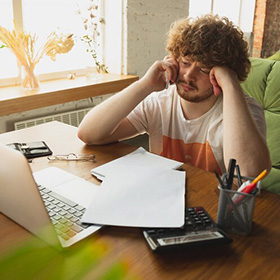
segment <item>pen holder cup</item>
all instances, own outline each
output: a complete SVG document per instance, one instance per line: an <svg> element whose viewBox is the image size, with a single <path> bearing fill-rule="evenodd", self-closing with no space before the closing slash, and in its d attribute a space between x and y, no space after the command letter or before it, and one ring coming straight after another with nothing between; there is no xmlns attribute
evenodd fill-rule
<svg viewBox="0 0 280 280"><path fill-rule="evenodd" d="M217 219L217 223L221 228L227 232L230 232L242 235L249 235L251 231L251 226L252 224L255 205L255 194L250 194L239 192L229 189L224 189L219 185L218 187L220 191L218 212ZM260 190L260 182L258 182L256 187ZM244 179L251 180L251 178L245 177L241 177ZM224 177L225 173L222 178Z"/></svg>

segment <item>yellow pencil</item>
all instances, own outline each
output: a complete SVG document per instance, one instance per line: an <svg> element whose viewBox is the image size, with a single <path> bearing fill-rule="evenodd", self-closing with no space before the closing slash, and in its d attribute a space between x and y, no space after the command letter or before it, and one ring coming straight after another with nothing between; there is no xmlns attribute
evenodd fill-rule
<svg viewBox="0 0 280 280"><path fill-rule="evenodd" d="M255 184L267 175L267 170L266 169L260 173L253 181L251 184L253 184L251 185Z"/></svg>

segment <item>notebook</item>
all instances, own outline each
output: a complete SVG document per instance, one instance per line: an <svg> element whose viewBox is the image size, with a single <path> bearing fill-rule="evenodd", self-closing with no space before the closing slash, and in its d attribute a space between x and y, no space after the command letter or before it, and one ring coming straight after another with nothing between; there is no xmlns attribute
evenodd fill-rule
<svg viewBox="0 0 280 280"><path fill-rule="evenodd" d="M99 187L81 178L56 167L50 167L32 174L30 167L26 159L21 153L3 145L0 145L0 152L2 159L5 159L5 163L0 165L0 211L5 215L44 241L58 249L68 247L83 239L101 228L101 226L93 225L83 225L80 220L84 212L97 191Z"/></svg>

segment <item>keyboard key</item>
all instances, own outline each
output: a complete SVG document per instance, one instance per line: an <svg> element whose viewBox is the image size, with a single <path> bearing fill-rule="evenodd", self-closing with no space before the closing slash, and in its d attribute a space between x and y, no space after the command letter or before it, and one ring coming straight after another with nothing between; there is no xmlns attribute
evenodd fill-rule
<svg viewBox="0 0 280 280"><path fill-rule="evenodd" d="M63 216L67 214L67 212L63 210L59 209L61 210L57 213L62 216Z"/></svg>
<svg viewBox="0 0 280 280"><path fill-rule="evenodd" d="M49 204L49 205L45 203L45 207L46 205L47 209L51 209L52 210L56 208L56 206L50 203Z"/></svg>
<svg viewBox="0 0 280 280"><path fill-rule="evenodd" d="M70 237L66 234L62 234L61 236L65 241L66 239L66 241L70 239Z"/></svg>
<svg viewBox="0 0 280 280"><path fill-rule="evenodd" d="M41 189L43 190L39 190L43 193L46 193L47 194L51 192L51 190L46 188Z"/></svg>
<svg viewBox="0 0 280 280"><path fill-rule="evenodd" d="M51 204L52 206L51 202L48 201L44 201L45 206L46 206L48 209Z"/></svg>
<svg viewBox="0 0 280 280"><path fill-rule="evenodd" d="M69 227L73 225L73 222L69 221L68 220L65 224L65 226Z"/></svg>
<svg viewBox="0 0 280 280"><path fill-rule="evenodd" d="M74 207L78 205L78 204L58 194L54 192L51 192L50 195L57 199L58 200L59 200L72 207Z"/></svg>
<svg viewBox="0 0 280 280"><path fill-rule="evenodd" d="M40 185L38 185L38 189L41 191L43 191L45 188L46 190L46 188Z"/></svg>
<svg viewBox="0 0 280 280"><path fill-rule="evenodd" d="M71 221L74 223L78 221L79 219L77 217L74 217L70 218L70 222Z"/></svg>
<svg viewBox="0 0 280 280"><path fill-rule="evenodd" d="M66 234L70 237L72 237L76 235L76 232L75 232L71 230L69 230Z"/></svg>
<svg viewBox="0 0 280 280"><path fill-rule="evenodd" d="M56 199L53 198L53 199L52 203L56 205L60 203L60 201Z"/></svg>
<svg viewBox="0 0 280 280"><path fill-rule="evenodd" d="M75 206L75 208L76 210L81 211L85 210L85 207L79 205Z"/></svg>
<svg viewBox="0 0 280 280"><path fill-rule="evenodd" d="M50 212L48 212L49 216L52 217L56 215L56 213L50 210Z"/></svg>
<svg viewBox="0 0 280 280"><path fill-rule="evenodd" d="M56 213L54 217L53 215L53 219L58 220L62 217L61 216L57 214Z"/></svg>
<svg viewBox="0 0 280 280"><path fill-rule="evenodd" d="M65 232L69 231L69 228L62 224L59 224L59 223L55 225L55 229L56 229L62 232L63 233L67 233Z"/></svg>
<svg viewBox="0 0 280 280"><path fill-rule="evenodd" d="M79 226L74 224L74 226L73 224L70 228L76 232L78 233L82 231L83 229L83 228Z"/></svg>
<svg viewBox="0 0 280 280"><path fill-rule="evenodd" d="M71 208L71 209L67 211L72 214L73 214L77 211L75 209Z"/></svg>
<svg viewBox="0 0 280 280"><path fill-rule="evenodd" d="M64 205L62 208L67 211L68 211L72 208L68 207L70 206Z"/></svg>
<svg viewBox="0 0 280 280"><path fill-rule="evenodd" d="M59 222L62 224L65 224L67 221L63 216L60 220L59 218Z"/></svg>
<svg viewBox="0 0 280 280"><path fill-rule="evenodd" d="M68 220L74 216L68 213L64 215L64 218Z"/></svg>
<svg viewBox="0 0 280 280"><path fill-rule="evenodd" d="M77 211L73 214L77 217L82 217L83 215L83 213Z"/></svg>
<svg viewBox="0 0 280 280"><path fill-rule="evenodd" d="M57 204L58 207L62 208L66 205L65 204L60 202L60 203Z"/></svg>

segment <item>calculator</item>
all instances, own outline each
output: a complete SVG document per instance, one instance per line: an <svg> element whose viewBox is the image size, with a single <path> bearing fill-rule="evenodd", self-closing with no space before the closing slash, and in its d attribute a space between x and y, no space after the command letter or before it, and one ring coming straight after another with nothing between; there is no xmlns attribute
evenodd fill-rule
<svg viewBox="0 0 280 280"><path fill-rule="evenodd" d="M161 251L171 249L186 247L198 246L205 245L215 245L228 244L232 242L232 238L228 236L225 232L218 227L218 226L203 207L189 207L185 209L185 223L183 227L179 228L147 228L143 230L144 237L153 251Z"/></svg>

